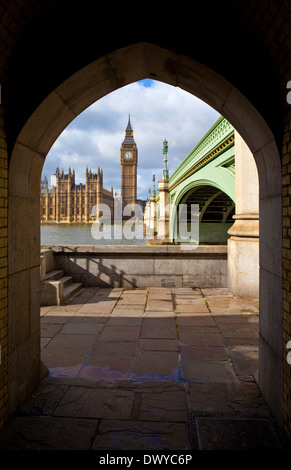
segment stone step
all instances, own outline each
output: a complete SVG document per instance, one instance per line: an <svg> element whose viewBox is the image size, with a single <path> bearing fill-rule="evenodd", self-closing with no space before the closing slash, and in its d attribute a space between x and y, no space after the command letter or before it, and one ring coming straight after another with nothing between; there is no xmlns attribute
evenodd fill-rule
<svg viewBox="0 0 291 470"><path fill-rule="evenodd" d="M58 280L64 276L64 270L53 270L46 273L46 281L57 280Z"/></svg>
<svg viewBox="0 0 291 470"><path fill-rule="evenodd" d="M60 305L65 302L78 292L84 285L81 283L75 283L73 276L66 275L63 269L55 269L47 272L45 276L45 280L41 284L41 306L52 305Z"/></svg>
<svg viewBox="0 0 291 470"><path fill-rule="evenodd" d="M83 286L83 284L81 283L74 283L74 282L64 287L63 294L63 302L65 302L67 301L80 290Z"/></svg>
<svg viewBox="0 0 291 470"><path fill-rule="evenodd" d="M63 285L64 289L70 285L74 282L74 280L72 276L61 276L63 277L59 278L59 281L63 283Z"/></svg>

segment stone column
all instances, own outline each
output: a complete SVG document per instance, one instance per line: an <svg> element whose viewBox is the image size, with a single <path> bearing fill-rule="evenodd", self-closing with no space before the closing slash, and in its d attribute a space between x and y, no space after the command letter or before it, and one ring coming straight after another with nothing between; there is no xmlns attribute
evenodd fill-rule
<svg viewBox="0 0 291 470"><path fill-rule="evenodd" d="M56 221L56 190L54 186L53 188L53 209L52 220Z"/></svg>
<svg viewBox="0 0 291 470"><path fill-rule="evenodd" d="M144 232L148 233L149 225L149 216L150 204L148 199L147 201L144 210L143 228Z"/></svg>
<svg viewBox="0 0 291 470"><path fill-rule="evenodd" d="M56 198L56 222L59 223L60 223L60 191L60 187L59 183L57 183Z"/></svg>
<svg viewBox="0 0 291 470"><path fill-rule="evenodd" d="M67 218L66 216L67 222L71 223L71 212L72 214L71 207L72 206L71 199L71 190L70 179L67 185Z"/></svg>
<svg viewBox="0 0 291 470"><path fill-rule="evenodd" d="M80 186L79 199L79 213L80 221L83 222L84 220L84 216L83 211L84 207L83 200L83 187L81 182Z"/></svg>
<svg viewBox="0 0 291 470"><path fill-rule="evenodd" d="M154 236L156 229L156 196L152 194L150 197L150 209L149 228L150 236L154 237Z"/></svg>
<svg viewBox="0 0 291 470"><path fill-rule="evenodd" d="M98 169L97 177L96 194L96 219L100 218L99 217L101 208L101 204L103 203L103 177L101 172L99 168Z"/></svg>
<svg viewBox="0 0 291 470"><path fill-rule="evenodd" d="M169 182L168 178L164 178L158 181L158 186L160 197L158 227L158 231L157 238L161 241L170 241L169 236L169 223L170 215L169 217L170 201Z"/></svg>
<svg viewBox="0 0 291 470"><path fill-rule="evenodd" d="M253 156L248 147L236 130L235 133L235 196L236 200L234 217L235 222L228 232L230 236L228 243L228 289L232 294L245 297L259 298L259 188L257 168Z"/></svg>
<svg viewBox="0 0 291 470"><path fill-rule="evenodd" d="M50 218L50 215L49 210L50 204L49 206L50 197L48 189L47 188L46 195L46 200L45 215L47 222Z"/></svg>
<svg viewBox="0 0 291 470"><path fill-rule="evenodd" d="M89 175L88 168L86 168L86 182L85 187L84 204L85 204L84 211L84 218L86 223L90 222L89 221Z"/></svg>
<svg viewBox="0 0 291 470"><path fill-rule="evenodd" d="M75 185L74 198L74 216L73 218L74 222L77 222L77 189Z"/></svg>

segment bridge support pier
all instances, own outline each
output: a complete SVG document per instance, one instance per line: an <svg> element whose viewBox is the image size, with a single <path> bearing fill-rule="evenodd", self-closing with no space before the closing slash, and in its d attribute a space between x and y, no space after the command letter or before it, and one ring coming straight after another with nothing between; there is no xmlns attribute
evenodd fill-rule
<svg viewBox="0 0 291 470"><path fill-rule="evenodd" d="M245 297L259 298L259 194L258 175L256 165L252 154L246 144L235 130L235 184L236 206L236 213L233 217L235 221L233 225L228 232L230 236L228 243L228 289L232 294Z"/></svg>
<svg viewBox="0 0 291 470"><path fill-rule="evenodd" d="M149 235L152 237L154 237L156 230L156 196L152 194L150 197L150 205L149 224Z"/></svg>
<svg viewBox="0 0 291 470"><path fill-rule="evenodd" d="M169 234L169 230L170 214L169 215L170 203L169 180L166 178L159 180L158 186L160 197L160 209L158 221L158 232L157 237L160 242L170 242Z"/></svg>

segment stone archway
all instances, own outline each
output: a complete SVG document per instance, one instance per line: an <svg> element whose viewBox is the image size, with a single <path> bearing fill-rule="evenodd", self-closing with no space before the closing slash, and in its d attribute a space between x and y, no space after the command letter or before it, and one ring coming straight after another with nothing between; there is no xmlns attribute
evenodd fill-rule
<svg viewBox="0 0 291 470"><path fill-rule="evenodd" d="M9 324L10 334L9 381L10 393L9 397L10 413L30 392L40 379L39 310L39 248L40 244L39 227L39 185L42 167L49 149L61 132L78 114L95 101L119 87L144 78L153 78L184 89L207 103L228 119L246 142L254 156L259 172L261 229L260 248L260 301L262 310L260 332L260 387L278 421L282 423L282 374L282 272L281 169L279 153L272 132L262 117L248 100L228 81L202 64L188 57L148 43L138 43L115 51L93 62L70 77L50 93L28 119L17 137L11 156L9 171L9 217L8 221L9 239Z"/></svg>

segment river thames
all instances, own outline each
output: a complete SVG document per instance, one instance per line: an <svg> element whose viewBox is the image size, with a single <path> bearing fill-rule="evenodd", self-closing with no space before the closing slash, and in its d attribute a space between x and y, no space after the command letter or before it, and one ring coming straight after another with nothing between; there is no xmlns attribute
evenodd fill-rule
<svg viewBox="0 0 291 470"><path fill-rule="evenodd" d="M143 228L141 224L133 227L124 225L105 225L102 231L97 224L41 224L41 245L108 245L146 245L147 239L143 232Z"/></svg>

